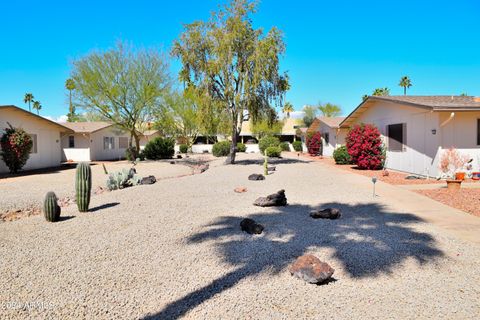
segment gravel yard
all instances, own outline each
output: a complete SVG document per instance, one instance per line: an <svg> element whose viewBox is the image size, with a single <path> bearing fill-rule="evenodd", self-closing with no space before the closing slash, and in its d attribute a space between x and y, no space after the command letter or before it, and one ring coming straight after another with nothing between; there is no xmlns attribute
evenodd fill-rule
<svg viewBox="0 0 480 320"><path fill-rule="evenodd" d="M98 195L92 198L91 213L78 213L74 205L64 208L62 222L46 223L41 215L0 224L0 319L39 318L144 319L307 319L329 318L334 319L477 319L480 312L480 247L446 234L442 230L397 207L388 204L388 199L372 199L370 188L360 188L351 182L349 173L342 174L321 163L287 159L277 160L276 172L263 181L247 181L248 174L263 172L259 155L241 154L236 166L222 166L223 159L213 161L209 169L202 174L162 180L153 185L139 186ZM291 276L286 268L303 253L312 253L335 268L334 280L324 285L310 285ZM252 205L255 199L275 192L285 188L289 206L277 208L259 208ZM320 206L339 207L344 213L339 220L312 220L309 211ZM265 226L263 234L252 236L240 231L239 222L244 217L252 218ZM182 167L164 164L164 175L175 176ZM249 190L244 193L234 193L234 188L242 186ZM34 187L19 183L30 193ZM2 194L8 188L2 180Z"/></svg>
<svg viewBox="0 0 480 320"><path fill-rule="evenodd" d="M476 188L466 188L464 187L457 191L451 191L446 188L426 190L414 190L417 192L449 206L456 208L469 213L476 216L480 217L480 189Z"/></svg>
<svg viewBox="0 0 480 320"><path fill-rule="evenodd" d="M382 170L362 170L358 169L356 165L337 165L333 158L327 157L319 158L321 157L313 157L307 156L313 160L339 168L347 171L352 173L359 174L370 177L375 177L379 180L390 184L397 185L427 184L438 184L445 183L445 181L440 181L434 178L424 179L405 179L408 175L408 174L391 170L387 170L388 172L388 176L384 176Z"/></svg>
<svg viewBox="0 0 480 320"><path fill-rule="evenodd" d="M66 197L74 197L75 193L75 166L72 165L59 170L52 171L39 174L34 174L5 178L0 179L0 214L12 210L24 209L41 205L45 196L48 191L54 191L59 199ZM178 165L171 165L168 160L154 162L140 162L136 166L137 173L141 176L153 175L158 179L162 179L191 174L193 169L182 164L183 160L175 160ZM105 186L108 175L105 174L101 162L91 165L93 178L92 183L92 189ZM108 172L119 171L124 168L129 169L132 165L126 161L119 161L117 162L108 162L104 163Z"/></svg>

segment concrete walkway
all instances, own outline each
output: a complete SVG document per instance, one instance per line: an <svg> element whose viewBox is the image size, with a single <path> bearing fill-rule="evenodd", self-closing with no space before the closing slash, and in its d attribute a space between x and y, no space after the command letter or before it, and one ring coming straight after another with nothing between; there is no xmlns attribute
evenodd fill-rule
<svg viewBox="0 0 480 320"><path fill-rule="evenodd" d="M455 236L465 240L480 244L480 218L474 216L457 209L450 207L439 202L409 190L428 189L433 189L433 187L442 187L443 185L434 184L401 186L393 185L378 181L375 187L375 201L391 207L400 208L405 212L414 214L422 219L435 225L443 229L447 232ZM362 175L350 173L344 170L331 166L332 170L336 170L338 175L348 176L347 180L352 184L362 188L372 189L372 199L373 197L373 186L371 178ZM480 187L480 184L472 183L466 183L461 187ZM324 163L316 162L317 165L324 166Z"/></svg>
<svg viewBox="0 0 480 320"><path fill-rule="evenodd" d="M446 183L442 184L430 184L402 185L398 185L398 187L408 190L426 190L439 189L446 188ZM462 188L475 189L480 189L480 183L478 182L463 182L462 184Z"/></svg>

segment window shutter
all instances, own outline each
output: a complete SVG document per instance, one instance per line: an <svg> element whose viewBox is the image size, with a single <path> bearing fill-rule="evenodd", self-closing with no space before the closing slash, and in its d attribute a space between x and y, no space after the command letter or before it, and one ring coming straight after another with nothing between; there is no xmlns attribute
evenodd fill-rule
<svg viewBox="0 0 480 320"><path fill-rule="evenodd" d="M402 137L403 139L402 150L405 152L407 148L407 125L408 124L404 123L402 125L402 131L403 137Z"/></svg>

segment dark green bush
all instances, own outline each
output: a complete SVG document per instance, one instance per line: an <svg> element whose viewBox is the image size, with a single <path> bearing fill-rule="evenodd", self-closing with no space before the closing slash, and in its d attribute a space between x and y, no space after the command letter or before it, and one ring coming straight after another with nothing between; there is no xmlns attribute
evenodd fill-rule
<svg viewBox="0 0 480 320"><path fill-rule="evenodd" d="M292 144L293 147L295 151L299 152L303 151L303 149L302 142L300 141L294 141Z"/></svg>
<svg viewBox="0 0 480 320"><path fill-rule="evenodd" d="M148 142L143 151L145 158L152 160L164 159L168 159L172 158L175 152L174 149L174 145L175 143L173 139L167 138L157 137L152 140Z"/></svg>
<svg viewBox="0 0 480 320"><path fill-rule="evenodd" d="M212 150L213 155L217 157L220 157L229 155L231 143L230 141L222 141L214 144Z"/></svg>
<svg viewBox="0 0 480 320"><path fill-rule="evenodd" d="M340 146L339 148L335 149L333 153L333 157L335 161L336 164L351 164L352 161L351 157L348 152L346 146Z"/></svg>
<svg viewBox="0 0 480 320"><path fill-rule="evenodd" d="M128 161L135 161L139 156L139 152L137 152L136 147L132 146L130 147L128 147L125 152L125 156Z"/></svg>
<svg viewBox="0 0 480 320"><path fill-rule="evenodd" d="M282 151L290 151L289 143L287 142L282 142L279 144L279 148L280 147Z"/></svg>
<svg viewBox="0 0 480 320"><path fill-rule="evenodd" d="M276 146L270 146L265 149L265 152L268 157L280 157L282 150L280 147Z"/></svg>
<svg viewBox="0 0 480 320"><path fill-rule="evenodd" d="M264 151L269 147L278 147L280 143L279 139L277 137L271 136L265 136L264 138L260 139L259 143L259 147L261 154L264 154Z"/></svg>
<svg viewBox="0 0 480 320"><path fill-rule="evenodd" d="M188 151L188 145L186 144L180 144L179 149L180 153L187 153Z"/></svg>
<svg viewBox="0 0 480 320"><path fill-rule="evenodd" d="M237 143L237 151L240 152L246 152L246 145L242 143Z"/></svg>

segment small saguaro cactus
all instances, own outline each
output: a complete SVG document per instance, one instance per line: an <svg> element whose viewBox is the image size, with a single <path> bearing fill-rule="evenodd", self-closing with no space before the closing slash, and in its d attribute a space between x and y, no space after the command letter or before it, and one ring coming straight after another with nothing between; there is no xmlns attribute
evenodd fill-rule
<svg viewBox="0 0 480 320"><path fill-rule="evenodd" d="M268 174L268 156L267 152L265 152L264 163L264 175L267 176Z"/></svg>
<svg viewBox="0 0 480 320"><path fill-rule="evenodd" d="M57 202L57 198L55 194L55 193L50 191L46 194L43 208L45 219L50 222L54 222L58 221L60 217L61 209L58 205Z"/></svg>
<svg viewBox="0 0 480 320"><path fill-rule="evenodd" d="M91 169L89 164L85 162L82 162L77 165L75 186L76 190L76 198L77 206L80 212L87 212L89 206L91 193L92 181L91 173Z"/></svg>

